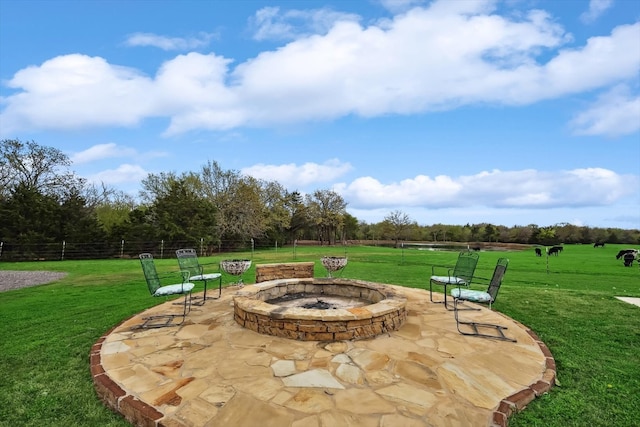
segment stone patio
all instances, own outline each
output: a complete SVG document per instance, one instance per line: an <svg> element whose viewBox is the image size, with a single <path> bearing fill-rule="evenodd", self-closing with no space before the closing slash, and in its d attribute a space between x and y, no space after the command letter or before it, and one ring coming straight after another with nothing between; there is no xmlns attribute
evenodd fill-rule
<svg viewBox="0 0 640 427"><path fill-rule="evenodd" d="M458 333L453 315L440 304L430 304L427 291L393 286L393 290L407 298L407 320L400 329L370 339L331 342L301 341L261 334L242 327L234 321L233 296L240 290L234 287L225 288L221 298L193 308L183 326L133 331L132 326L141 324L143 316L180 310L180 306L166 302L125 321L104 335L91 349L91 370L97 394L104 403L136 426L188 426L333 427L494 426L506 426L511 413L522 409L537 396L548 391L555 381L555 362L546 346L528 328L501 314L484 308L480 311L462 312L462 316L507 325L509 336L518 339L516 343L466 336Z"/></svg>

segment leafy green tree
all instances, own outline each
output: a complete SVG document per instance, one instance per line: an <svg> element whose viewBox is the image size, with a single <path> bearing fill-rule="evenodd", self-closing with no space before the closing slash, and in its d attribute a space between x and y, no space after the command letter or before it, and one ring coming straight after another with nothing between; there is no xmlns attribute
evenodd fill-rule
<svg viewBox="0 0 640 427"><path fill-rule="evenodd" d="M353 216L348 213L345 213L343 219L343 234L342 241L351 240L355 240L360 238L359 235L360 228L359 223L357 218Z"/></svg>
<svg viewBox="0 0 640 427"><path fill-rule="evenodd" d="M151 207L152 215L147 217L152 220L157 236L172 243L185 242L197 242L202 238L206 238L208 244L214 240L215 220L215 208L211 202L199 196L188 182L188 178L184 177L180 179L169 179L166 194L157 198Z"/></svg>
<svg viewBox="0 0 640 427"><path fill-rule="evenodd" d="M547 245L553 245L558 243L556 235L556 230L554 226L549 226L547 227L543 227L539 228L538 238L540 244Z"/></svg>
<svg viewBox="0 0 640 427"><path fill-rule="evenodd" d="M303 230L308 227L308 221L307 208L300 193L296 191L285 194L285 209L287 210L289 218L289 224L286 230L287 233L291 242L302 237Z"/></svg>
<svg viewBox="0 0 640 427"><path fill-rule="evenodd" d="M485 224L484 227L484 241L492 242L493 241L497 241L498 235L498 231L494 225L490 224Z"/></svg>
<svg viewBox="0 0 640 427"><path fill-rule="evenodd" d="M37 189L19 183L10 196L4 199L0 205L0 212L3 219L0 223L3 239L17 241L24 244L42 244L56 241L59 237L59 228L60 212L58 200L54 197L40 193Z"/></svg>
<svg viewBox="0 0 640 427"><path fill-rule="evenodd" d="M386 231L395 243L395 247L398 247L399 241L407 238L407 235L413 223L409 215L398 210L396 210L389 213L384 219L383 223L386 223Z"/></svg>
<svg viewBox="0 0 640 427"><path fill-rule="evenodd" d="M242 176L239 172L223 170L217 162L209 161L202 169L200 177L203 195L215 206L216 218L216 229L222 243L237 245L242 244L253 238L262 238L266 232L266 214L259 180Z"/></svg>
<svg viewBox="0 0 640 427"><path fill-rule="evenodd" d="M58 222L59 221L57 240L61 240L67 243L65 254L65 259L98 258L107 255L106 234L99 224L95 211L92 207L88 206L86 201L82 195L77 193L73 193L68 195L65 199L59 206Z"/></svg>
<svg viewBox="0 0 640 427"><path fill-rule="evenodd" d="M105 200L98 202L95 207L96 215L99 223L103 230L111 237L116 227L125 223L129 218L129 214L135 209L137 204L131 196L121 192L117 192L112 196ZM119 236L114 236L118 239L119 239Z"/></svg>
<svg viewBox="0 0 640 427"><path fill-rule="evenodd" d="M3 220L0 226L3 240L8 242L15 247L21 247L24 257L44 257L34 254L48 243L67 241L74 245L84 244L87 248L77 249L78 253L86 257L89 251L100 251L99 247L105 236L100 230L93 207L88 204L84 193L86 188L84 180L76 176L69 168L70 162L67 156L55 148L41 146L32 141L25 143L19 140L3 140L0 145L0 211ZM69 253L74 253L71 247Z"/></svg>
<svg viewBox="0 0 640 427"><path fill-rule="evenodd" d="M41 146L33 141L7 140L0 141L0 195L4 197L8 196L20 186L28 190L33 190L45 195L53 196L61 199L70 192L79 192L84 186L84 181L69 170L70 160L64 153L56 148Z"/></svg>
<svg viewBox="0 0 640 427"><path fill-rule="evenodd" d="M317 233L317 238L321 244L327 243L331 245L335 244L338 230L342 227L347 204L339 194L331 190L317 190L311 195L307 195L306 198L307 211L309 215L310 221L316 227Z"/></svg>
<svg viewBox="0 0 640 427"><path fill-rule="evenodd" d="M287 230L289 227L291 219L287 205L287 191L282 185L274 181L265 181L259 180L255 182L259 185L261 201L263 206L264 230L263 234L268 237L269 244L278 242L283 245L287 239Z"/></svg>

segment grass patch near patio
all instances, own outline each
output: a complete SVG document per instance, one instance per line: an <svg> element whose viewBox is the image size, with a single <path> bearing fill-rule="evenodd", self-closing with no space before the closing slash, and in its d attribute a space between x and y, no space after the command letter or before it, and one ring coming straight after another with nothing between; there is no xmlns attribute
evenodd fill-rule
<svg viewBox="0 0 640 427"><path fill-rule="evenodd" d="M640 270L637 264L627 269L615 256L622 245L608 245L604 248L577 245L568 247L557 257L546 257L536 257L533 251L481 252L477 270L479 276L490 277L498 257L507 256L511 261L495 308L532 328L549 347L556 360L559 385L510 420L510 426L637 426L640 382L640 308L617 300L615 296L640 297ZM128 317L165 300L151 297L146 289L139 260L118 260L0 263L0 270L42 270L68 272L67 276L54 283L0 293L0 426L128 426L121 417L104 407L94 392L89 366L89 349L104 333ZM225 258L253 258L253 267L243 276L246 284L255 280L255 263L314 261L316 277L327 275L319 261L322 256L348 256L348 265L338 276L427 289L432 264L454 264L458 252L372 247L300 247L286 248L202 258L203 263L217 262ZM176 259L155 260L160 272L177 271ZM238 280L225 274L224 283Z"/></svg>

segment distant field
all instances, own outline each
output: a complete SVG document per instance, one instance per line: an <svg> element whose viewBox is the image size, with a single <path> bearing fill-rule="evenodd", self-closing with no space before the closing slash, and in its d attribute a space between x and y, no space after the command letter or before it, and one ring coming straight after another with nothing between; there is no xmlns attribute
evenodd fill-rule
<svg viewBox="0 0 640 427"><path fill-rule="evenodd" d="M550 348L556 360L559 385L548 394L534 401L527 410L511 419L510 426L637 426L637 409L640 403L640 308L617 300L615 296L640 297L640 269L637 263L627 269L615 256L624 245L608 245L604 248L594 248L590 245L568 245L559 256L536 257L532 248L505 251L481 250L477 272L479 276L490 277L497 258L507 256L511 262L495 308L532 328ZM162 301L148 296L138 260L97 260L12 263L0 263L0 270L49 270L69 273L58 282L0 293L0 426L124 426L128 424L104 407L95 395L89 370L89 351L94 342L105 332L129 316ZM340 276L426 289L432 264L454 264L458 252L374 247L330 247L302 246L228 255L200 259L203 263L219 261L224 258L251 258L254 264L297 261L315 261L315 276L327 275L320 263L321 256L347 256L350 262ZM175 259L156 260L160 271L175 271L178 267ZM253 266L244 276L245 283L254 282L255 274Z"/></svg>

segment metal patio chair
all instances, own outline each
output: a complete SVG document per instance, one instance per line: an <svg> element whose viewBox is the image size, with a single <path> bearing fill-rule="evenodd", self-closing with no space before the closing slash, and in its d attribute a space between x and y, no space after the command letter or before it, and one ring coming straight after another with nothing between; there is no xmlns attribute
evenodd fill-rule
<svg viewBox="0 0 640 427"><path fill-rule="evenodd" d="M170 277L175 277L175 274L159 276L155 266L152 254L148 253L144 253L139 255L142 268L149 292L154 297L167 297L173 295L184 295L183 309L181 314L168 314L156 315L143 318L144 323L136 326L132 329L142 329L157 328L169 326L177 326L183 323L187 314L191 308L191 301L190 297L194 284L189 282L189 271L180 271L181 282L164 286L161 282ZM181 318L180 323L173 323L176 318Z"/></svg>
<svg viewBox="0 0 640 427"><path fill-rule="evenodd" d="M508 328L502 325L487 323L483 323L466 320L461 320L458 313L460 310L459 305L465 301L484 304L488 304L489 310L496 299L509 263L508 258L500 258L497 262L493 274L486 292L477 290L465 289L459 287L451 290L451 295L454 299L454 312L457 328L460 333L464 335L470 335L507 341L516 342L516 340L508 337L503 332ZM495 333L489 333L481 332L485 329ZM463 329L460 328L463 324ZM469 329L470 331L462 330Z"/></svg>
<svg viewBox="0 0 640 427"><path fill-rule="evenodd" d="M467 287L471 284L478 261L479 257L478 252L464 251L460 252L456 263L454 267L449 266L435 265L432 266L432 273L429 284L430 298L430 302L437 302L432 299L433 285L444 286L444 305L447 310L454 310L448 307L447 298L447 288L450 286ZM446 268L446 275L436 273L442 273ZM439 300L437 303L441 303Z"/></svg>
<svg viewBox="0 0 640 427"><path fill-rule="evenodd" d="M187 248L185 249L177 249L176 254L180 269L188 271L190 272L190 282L204 282L204 293L202 299L197 303L194 302L194 305L201 305L205 303L207 299L217 299L221 297L222 281L222 275L220 272L204 274L204 265L210 265L208 264L201 264L199 263L196 250L191 248ZM219 291L217 297L207 297L207 285L209 281L213 281L217 279ZM200 297L194 297L194 299L200 299Z"/></svg>

